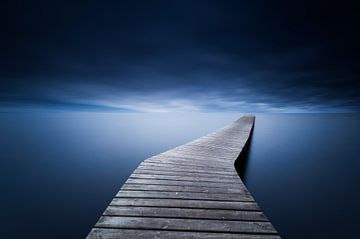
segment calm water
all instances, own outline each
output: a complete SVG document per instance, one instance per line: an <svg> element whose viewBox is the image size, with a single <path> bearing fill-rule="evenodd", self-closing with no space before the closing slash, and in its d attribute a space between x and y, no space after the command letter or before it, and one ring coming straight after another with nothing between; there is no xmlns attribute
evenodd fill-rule
<svg viewBox="0 0 360 239"><path fill-rule="evenodd" d="M0 113L1 236L5 238L21 238L30 235L34 238L84 238L112 198L129 175L143 159L210 132L236 119L239 114L124 114L102 113ZM284 238L356 238L355 230L359 222L360 150L360 119L359 115L343 114L283 114L279 115L257 115L255 128L246 165L244 180L264 211Z"/></svg>
<svg viewBox="0 0 360 239"><path fill-rule="evenodd" d="M357 229L360 221L360 115L344 114L312 114L290 115L261 115L257 117L246 167L244 181L264 211L284 238L359 238Z"/></svg>

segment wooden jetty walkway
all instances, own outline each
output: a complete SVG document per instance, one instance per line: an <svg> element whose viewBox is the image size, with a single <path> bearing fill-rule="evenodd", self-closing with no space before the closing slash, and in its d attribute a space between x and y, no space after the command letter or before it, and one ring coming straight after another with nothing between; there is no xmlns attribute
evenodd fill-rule
<svg viewBox="0 0 360 239"><path fill-rule="evenodd" d="M100 239L127 238L131 239L164 238L197 239L204 238L213 239L217 238L230 239L240 238L253 239L276 239L280 238L274 228L261 211L239 177L234 166L235 161L246 144L253 128L255 116L244 116L227 126L205 136L145 160L135 170L112 201L89 234L87 239Z"/></svg>

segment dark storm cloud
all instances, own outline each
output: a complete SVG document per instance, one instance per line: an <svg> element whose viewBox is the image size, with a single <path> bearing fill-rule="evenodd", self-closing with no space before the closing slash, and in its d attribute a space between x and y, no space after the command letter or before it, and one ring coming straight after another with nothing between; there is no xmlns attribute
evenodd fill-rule
<svg viewBox="0 0 360 239"><path fill-rule="evenodd" d="M37 1L25 2L9 1L3 4L1 11L1 32L0 101L2 106L35 105L53 107L61 106L146 111L189 110L226 111L283 111L287 112L318 111L356 111L360 110L359 51L358 17L356 7L346 3L290 1L91 1L80 3L58 1Z"/></svg>

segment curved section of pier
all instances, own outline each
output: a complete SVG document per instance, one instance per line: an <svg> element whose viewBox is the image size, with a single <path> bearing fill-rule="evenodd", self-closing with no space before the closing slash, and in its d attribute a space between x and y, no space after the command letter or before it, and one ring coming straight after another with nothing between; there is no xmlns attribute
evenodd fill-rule
<svg viewBox="0 0 360 239"><path fill-rule="evenodd" d="M130 176L105 211L89 234L87 239L142 238L176 238L185 239L216 238L233 239L238 238L257 239L262 238L271 239L280 238L272 225L263 213L239 177L233 164L245 146L251 134L255 118L254 116L244 116L227 126L205 136L160 154L144 160Z"/></svg>

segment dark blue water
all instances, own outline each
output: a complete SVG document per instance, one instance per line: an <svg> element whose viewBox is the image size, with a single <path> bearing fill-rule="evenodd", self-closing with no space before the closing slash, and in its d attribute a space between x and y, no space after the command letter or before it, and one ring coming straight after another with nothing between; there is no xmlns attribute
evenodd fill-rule
<svg viewBox="0 0 360 239"><path fill-rule="evenodd" d="M6 238L61 238L84 238L115 194L138 163L148 157L198 137L229 123L237 118L238 114L126 114L100 113L0 113L1 237ZM360 151L359 142L360 136L359 115L347 114L283 114L279 115L258 115L247 160L244 180L264 211L284 238L356 238L356 226L359 222Z"/></svg>
<svg viewBox="0 0 360 239"><path fill-rule="evenodd" d="M360 220L360 115L348 114L283 114L281 115L258 115L256 121L246 168L244 181L262 208L283 237L284 238L358 238L358 227Z"/></svg>

